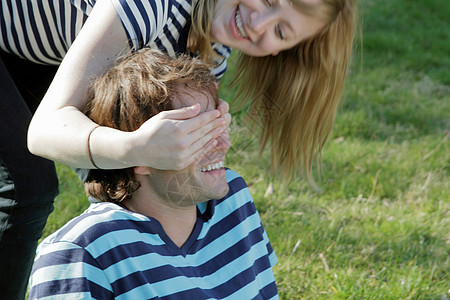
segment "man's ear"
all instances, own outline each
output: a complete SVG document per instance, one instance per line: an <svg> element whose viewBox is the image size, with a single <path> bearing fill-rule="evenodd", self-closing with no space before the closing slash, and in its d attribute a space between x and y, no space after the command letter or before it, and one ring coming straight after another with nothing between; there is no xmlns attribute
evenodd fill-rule
<svg viewBox="0 0 450 300"><path fill-rule="evenodd" d="M138 175L150 175L150 169L147 167L134 167L134 173Z"/></svg>

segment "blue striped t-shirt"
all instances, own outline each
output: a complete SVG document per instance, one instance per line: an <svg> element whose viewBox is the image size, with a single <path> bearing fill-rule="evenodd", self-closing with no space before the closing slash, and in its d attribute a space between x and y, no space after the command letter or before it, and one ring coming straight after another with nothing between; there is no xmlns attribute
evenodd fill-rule
<svg viewBox="0 0 450 300"><path fill-rule="evenodd" d="M272 268L276 262L276 258L244 180L235 171L227 170L226 176L230 187L229 193L222 199L209 201L198 205L198 217L191 236L181 248L177 247L166 234L157 220L140 214L131 212L112 203L101 203L93 204L81 215L75 218L42 242L39 246L30 281L30 299L37 299L52 296L68 299L76 298L115 299L277 299L278 295Z"/></svg>
<svg viewBox="0 0 450 300"><path fill-rule="evenodd" d="M56 65L60 63L75 39L89 15L95 3L95 0L0 0L0 49L37 63ZM190 15L192 6L192 0L111 0L121 20L130 41L130 47L135 50L145 47L158 48L173 58L178 53L186 53L186 45L189 28ZM213 44L213 49L225 59L217 62L217 67L210 71L220 79L226 69L226 59L230 54L231 49L220 44Z"/></svg>

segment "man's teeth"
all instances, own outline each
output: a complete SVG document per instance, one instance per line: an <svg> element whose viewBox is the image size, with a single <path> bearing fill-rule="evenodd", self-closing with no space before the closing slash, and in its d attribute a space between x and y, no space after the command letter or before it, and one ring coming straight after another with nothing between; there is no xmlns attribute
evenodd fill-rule
<svg viewBox="0 0 450 300"><path fill-rule="evenodd" d="M239 8L236 12L235 17L235 19L239 33L242 37L247 38L247 36L242 24L242 20L240 15L240 11Z"/></svg>
<svg viewBox="0 0 450 300"><path fill-rule="evenodd" d="M201 168L202 173L203 172L219 169L223 167L224 167L224 163L225 162L222 161L212 164L206 166Z"/></svg>

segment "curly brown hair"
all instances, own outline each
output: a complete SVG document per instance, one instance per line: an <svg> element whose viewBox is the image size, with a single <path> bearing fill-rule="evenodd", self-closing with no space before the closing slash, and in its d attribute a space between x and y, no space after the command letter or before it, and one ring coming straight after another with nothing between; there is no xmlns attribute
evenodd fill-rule
<svg viewBox="0 0 450 300"><path fill-rule="evenodd" d="M101 126L105 126L128 132L135 131L146 121L160 112L173 109L172 100L177 94L187 92L191 89L200 92L211 94L217 99L217 90L213 84L216 79L210 73L210 65L204 63L197 59L184 55L175 58L171 58L159 51L146 48L122 57L117 60L115 64L93 83L88 92L88 103L84 112L92 120ZM109 170L97 169L91 170L85 183L85 190L88 195L102 201L118 203L130 198L141 185L135 179L133 168ZM180 90L180 86L188 87Z"/></svg>

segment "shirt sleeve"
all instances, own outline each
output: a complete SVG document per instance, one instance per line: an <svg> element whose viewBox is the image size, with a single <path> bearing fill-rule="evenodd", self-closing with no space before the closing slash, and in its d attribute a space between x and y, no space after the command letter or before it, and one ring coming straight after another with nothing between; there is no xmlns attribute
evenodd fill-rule
<svg viewBox="0 0 450 300"><path fill-rule="evenodd" d="M135 51L142 48L154 40L163 29L166 23L168 18L169 4L168 0L111 0L119 16L127 34L130 43L130 47Z"/></svg>
<svg viewBox="0 0 450 300"><path fill-rule="evenodd" d="M223 59L215 59L216 66L210 69L211 73L211 74L215 76L218 80L221 79L227 69L227 59L230 55L232 49L231 48L218 43L213 43L212 46L213 50Z"/></svg>
<svg viewBox="0 0 450 300"><path fill-rule="evenodd" d="M57 295L67 299L83 299L87 298L102 299L113 299L113 291L111 285L105 275L92 256L83 248L75 244L68 242L58 242L56 243L44 244L40 245L37 253L29 283L30 289L29 299L40 299Z"/></svg>

